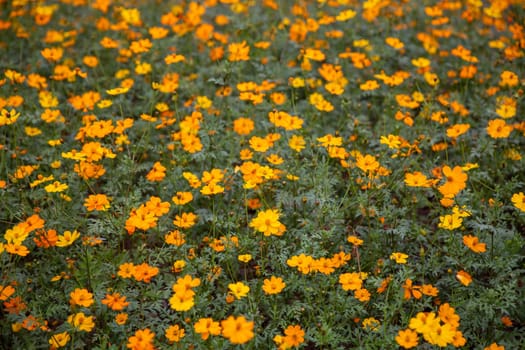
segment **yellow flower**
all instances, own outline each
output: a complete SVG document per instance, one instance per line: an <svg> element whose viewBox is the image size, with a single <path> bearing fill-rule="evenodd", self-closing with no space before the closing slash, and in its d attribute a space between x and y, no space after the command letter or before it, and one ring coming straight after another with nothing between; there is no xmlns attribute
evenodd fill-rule
<svg viewBox="0 0 525 350"><path fill-rule="evenodd" d="M525 194L522 192L518 192L520 193L515 193L511 198L511 200L514 206L523 212L525 212Z"/></svg>
<svg viewBox="0 0 525 350"><path fill-rule="evenodd" d="M238 256L238 260L242 262L247 263L250 261L251 261L252 257L250 254L243 254Z"/></svg>
<svg viewBox="0 0 525 350"><path fill-rule="evenodd" d="M62 192L67 189L68 189L68 185L66 184L61 183L58 181L56 181L44 187L45 191L49 193Z"/></svg>
<svg viewBox="0 0 525 350"><path fill-rule="evenodd" d="M80 312L75 314L68 316L67 321L69 323L79 330L89 332L95 327L94 318L93 316L87 316L82 312Z"/></svg>
<svg viewBox="0 0 525 350"><path fill-rule="evenodd" d="M249 226L262 233L266 236L274 235L281 236L284 232L282 228L283 225L279 222L280 212L276 209L267 209L269 210L262 211L258 213L257 217L251 220Z"/></svg>
<svg viewBox="0 0 525 350"><path fill-rule="evenodd" d="M129 88L119 87L111 89L107 90L106 89L106 93L110 95L116 95L123 94L129 91Z"/></svg>
<svg viewBox="0 0 525 350"><path fill-rule="evenodd" d="M448 215L440 216L440 222L438 225L438 227L449 230L453 230L462 226L463 218L456 214L449 215L451 214L446 214Z"/></svg>
<svg viewBox="0 0 525 350"><path fill-rule="evenodd" d="M76 231L70 232L72 231L65 231L63 235L59 235L58 238L58 242L57 240L56 246L61 247L66 247L72 244L76 240L80 237L80 233L75 230Z"/></svg>
<svg viewBox="0 0 525 350"><path fill-rule="evenodd" d="M51 346L56 348L65 347L71 338L68 332L64 332L56 334L55 334L50 337L49 341L48 341Z"/></svg>
<svg viewBox="0 0 525 350"><path fill-rule="evenodd" d="M407 262L408 255L403 253L397 252L395 252L390 255L390 259L396 261L396 263L401 264L406 264Z"/></svg>
<svg viewBox="0 0 525 350"><path fill-rule="evenodd" d="M239 299L246 296L250 290L249 286L246 285L241 282L238 282L234 284L233 283L228 285L228 289L234 294L237 299Z"/></svg>

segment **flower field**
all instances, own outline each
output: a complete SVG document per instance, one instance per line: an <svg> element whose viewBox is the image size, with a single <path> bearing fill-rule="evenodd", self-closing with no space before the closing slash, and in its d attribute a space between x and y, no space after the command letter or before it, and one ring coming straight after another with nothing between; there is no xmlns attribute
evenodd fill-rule
<svg viewBox="0 0 525 350"><path fill-rule="evenodd" d="M81 0L0 0L0 349L480 349L524 349L525 332L525 2L520 0L301 0L205 0L201 1Z"/></svg>

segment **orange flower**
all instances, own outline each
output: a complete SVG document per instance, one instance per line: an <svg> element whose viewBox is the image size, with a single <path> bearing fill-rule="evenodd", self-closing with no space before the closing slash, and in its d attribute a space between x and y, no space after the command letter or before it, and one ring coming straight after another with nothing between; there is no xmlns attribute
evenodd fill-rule
<svg viewBox="0 0 525 350"><path fill-rule="evenodd" d="M183 205L188 203L192 201L193 200L193 196L191 192L177 192L175 196L173 198L172 196L172 201L177 205Z"/></svg>
<svg viewBox="0 0 525 350"><path fill-rule="evenodd" d="M111 205L107 196L103 194L94 194L96 195L91 195L86 198L84 205L88 211L107 211Z"/></svg>
<svg viewBox="0 0 525 350"><path fill-rule="evenodd" d="M458 272L457 271L456 277L460 283L466 286L468 286L472 281L472 277L466 272L462 270Z"/></svg>
<svg viewBox="0 0 525 350"><path fill-rule="evenodd" d="M133 336L129 337L128 342L126 346L128 349L137 350L151 350L155 349L153 344L155 335L156 334L147 328L143 329L137 330Z"/></svg>
<svg viewBox="0 0 525 350"><path fill-rule="evenodd" d="M364 172L368 174L369 173L371 173L375 171L379 168L380 164L379 163L374 156L370 155L361 156L363 155L358 154L356 158L356 166Z"/></svg>
<svg viewBox="0 0 525 350"><path fill-rule="evenodd" d="M51 229L49 230L40 230L36 232L36 236L32 239L38 247L44 248L48 248L56 245L58 238L56 230Z"/></svg>
<svg viewBox="0 0 525 350"><path fill-rule="evenodd" d="M451 138L456 138L468 131L470 127L470 124L455 124L448 128L446 132L447 136Z"/></svg>
<svg viewBox="0 0 525 350"><path fill-rule="evenodd" d="M94 303L93 294L88 291L87 289L83 288L77 288L71 292L70 295L70 300L69 302L71 306L81 306L88 307L92 305Z"/></svg>
<svg viewBox="0 0 525 350"><path fill-rule="evenodd" d="M518 85L519 83L519 79L518 75L511 71L506 71L505 69L500 75L500 77L499 86L504 87L514 87Z"/></svg>
<svg viewBox="0 0 525 350"><path fill-rule="evenodd" d="M173 220L173 224L178 227L181 228L190 228L196 224L198 217L198 216L193 213L189 212L190 213L181 213L181 215L177 215L175 216L175 220Z"/></svg>
<svg viewBox="0 0 525 350"><path fill-rule="evenodd" d="M12 286L8 285L4 287L5 286L0 285L0 301L4 301L8 299L9 299L9 297L15 293L15 289Z"/></svg>
<svg viewBox="0 0 525 350"><path fill-rule="evenodd" d="M230 316L221 322L222 336L226 338L233 344L242 344L246 343L251 340L254 336L253 330L254 326L254 321L249 321L243 316Z"/></svg>
<svg viewBox="0 0 525 350"><path fill-rule="evenodd" d="M118 313L115 317L115 322L119 325L123 325L127 322L128 316L128 314L126 313Z"/></svg>
<svg viewBox="0 0 525 350"><path fill-rule="evenodd" d="M362 281L360 273L353 272L351 273L344 273L339 276L339 282L344 290L357 290L361 289L362 283L364 281Z"/></svg>
<svg viewBox="0 0 525 350"><path fill-rule="evenodd" d="M6 251L10 254L18 255L23 257L28 255L30 251L27 247L21 244L9 243L8 243L4 245L5 251Z"/></svg>
<svg viewBox="0 0 525 350"><path fill-rule="evenodd" d="M194 329L196 333L200 334L202 339L204 340L208 339L210 335L219 335L221 332L221 328L219 322L214 321L212 318L200 318L194 325Z"/></svg>
<svg viewBox="0 0 525 350"><path fill-rule="evenodd" d="M59 47L54 47L56 48L46 48L42 50L41 51L42 56L47 60L52 62L56 62L60 60L62 58L63 54L63 49Z"/></svg>
<svg viewBox="0 0 525 350"><path fill-rule="evenodd" d="M119 270L117 274L119 276L123 278L130 278L134 275L135 265L132 263L124 263L119 266Z"/></svg>
<svg viewBox="0 0 525 350"><path fill-rule="evenodd" d="M395 338L396 342L402 347L405 349L410 349L417 346L419 342L419 338L416 332L410 329L405 329L407 330L400 330Z"/></svg>
<svg viewBox="0 0 525 350"><path fill-rule="evenodd" d="M486 130L490 137L495 138L507 138L510 134L514 128L510 125L506 124L505 120L501 119L495 119L489 121Z"/></svg>
<svg viewBox="0 0 525 350"><path fill-rule="evenodd" d="M138 281L142 281L146 283L150 282L152 277L156 276L159 272L159 270L157 267L153 267L146 263L143 263L139 265L135 265L135 267L133 273L133 277Z"/></svg>
<svg viewBox="0 0 525 350"><path fill-rule="evenodd" d="M265 293L265 294L269 295L274 294L278 294L285 288L286 284L280 277L271 276L270 279L264 279L262 288Z"/></svg>
<svg viewBox="0 0 525 350"><path fill-rule="evenodd" d="M477 253L481 253L486 251L486 244L484 243L480 243L478 237L470 235L464 235L463 238L463 243L470 249L474 252Z"/></svg>
<svg viewBox="0 0 525 350"><path fill-rule="evenodd" d="M152 168L148 173L146 176L147 181L157 182L162 181L166 175L166 167L165 167L159 162L155 162Z"/></svg>
<svg viewBox="0 0 525 350"><path fill-rule="evenodd" d="M416 299L420 299L422 297L421 286L419 286L413 285L413 283L411 279L406 279L406 280L402 287L403 287L404 293L404 299L411 299L409 298L413 297Z"/></svg>
<svg viewBox="0 0 525 350"><path fill-rule="evenodd" d="M246 61L250 59L249 55L250 49L250 48L246 43L246 41L244 41L240 43L231 43L228 47L229 55L228 60L232 62L241 61Z"/></svg>
<svg viewBox="0 0 525 350"><path fill-rule="evenodd" d="M304 338L305 332L301 327L300 325L289 325L284 331L285 336L283 340L287 347L295 347L299 346L304 342Z"/></svg>
<svg viewBox="0 0 525 350"><path fill-rule="evenodd" d="M112 294L106 294L105 298L101 300L102 304L106 305L112 310L116 311L120 311L124 309L124 308L130 304L126 300L126 296L121 296L120 293L114 293Z"/></svg>
<svg viewBox="0 0 525 350"><path fill-rule="evenodd" d="M355 290L354 293L354 297L358 300L362 302L365 302L370 300L370 293L367 289L361 288L362 289Z"/></svg>
<svg viewBox="0 0 525 350"><path fill-rule="evenodd" d="M414 187L431 187L432 183L432 180L427 179L427 177L422 173L418 171L416 171L412 173L406 173L405 175L405 179L404 181L407 186Z"/></svg>
<svg viewBox="0 0 525 350"><path fill-rule="evenodd" d="M179 342L185 335L185 329L178 325L172 325L166 329L165 334L166 338L171 342Z"/></svg>
<svg viewBox="0 0 525 350"><path fill-rule="evenodd" d="M403 253L398 252L394 252L390 255L390 259L395 261L396 263L401 264L406 264L407 262L408 255Z"/></svg>
<svg viewBox="0 0 525 350"><path fill-rule="evenodd" d="M456 166L452 169L448 166L443 166L442 173L446 179L446 183L439 187L438 188L439 192L444 196L448 198L452 198L453 197L466 187L466 181L468 177L466 173L465 174L460 166Z"/></svg>
<svg viewBox="0 0 525 350"><path fill-rule="evenodd" d="M248 135L254 128L254 121L248 118L241 117L234 120L233 124L233 128L236 133L240 135Z"/></svg>

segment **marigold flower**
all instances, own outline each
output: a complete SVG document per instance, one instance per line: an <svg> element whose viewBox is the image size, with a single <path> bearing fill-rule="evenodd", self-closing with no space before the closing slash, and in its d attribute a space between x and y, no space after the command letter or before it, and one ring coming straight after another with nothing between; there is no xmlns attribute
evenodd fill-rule
<svg viewBox="0 0 525 350"><path fill-rule="evenodd" d="M504 87L514 87L518 85L519 83L519 79L518 75L511 71L504 70L500 75L500 77L499 86Z"/></svg>
<svg viewBox="0 0 525 350"><path fill-rule="evenodd" d="M185 239L185 235L179 231L178 230L174 230L164 236L164 239L167 244L169 244L177 246L181 246L186 242Z"/></svg>
<svg viewBox="0 0 525 350"><path fill-rule="evenodd" d="M438 324L434 327L430 327L423 335L424 339L428 341L430 344L437 345L440 347L445 347L449 344L451 344L456 334L456 329L449 324Z"/></svg>
<svg viewBox="0 0 525 350"><path fill-rule="evenodd" d="M248 254L243 254L238 256L238 260L242 262L247 263L252 260L252 255Z"/></svg>

